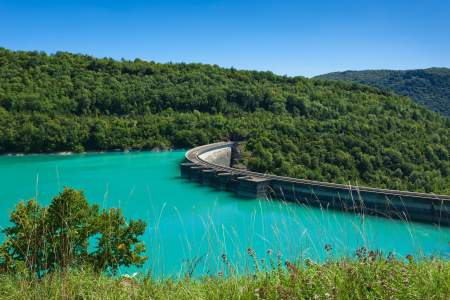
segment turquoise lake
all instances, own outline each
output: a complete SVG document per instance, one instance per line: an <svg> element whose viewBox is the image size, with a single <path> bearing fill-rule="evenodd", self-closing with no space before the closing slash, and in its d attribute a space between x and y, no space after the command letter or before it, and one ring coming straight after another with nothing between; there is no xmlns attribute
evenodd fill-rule
<svg viewBox="0 0 450 300"><path fill-rule="evenodd" d="M121 272L152 272L156 277L181 276L190 269L195 269L195 275L215 274L226 269L220 256L225 253L238 270L244 272L252 268L253 263L247 252L248 247L254 249L260 259L269 260L269 248L274 258L279 252L283 259L309 258L318 261L343 255L353 256L356 249L363 246L369 249L379 249L386 253L393 252L400 256L411 254L415 256L436 255L450 258L450 229L415 223L407 223L379 218L325 210L276 201L239 199L229 192L222 192L180 178L179 165L184 156L184 151L162 152L96 153L70 155L0 156L0 224L2 228L9 225L9 214L20 200L26 200L35 197L43 204L48 204L51 198L66 186L84 190L90 202L99 204L103 207L121 207L127 218L142 219L148 223L144 239L149 259L143 270L126 269ZM325 243L332 246L331 254L324 250Z"/></svg>

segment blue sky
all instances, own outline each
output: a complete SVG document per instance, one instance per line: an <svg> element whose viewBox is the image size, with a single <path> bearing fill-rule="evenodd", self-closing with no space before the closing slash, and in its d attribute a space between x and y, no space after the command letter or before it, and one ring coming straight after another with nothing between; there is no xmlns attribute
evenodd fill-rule
<svg viewBox="0 0 450 300"><path fill-rule="evenodd" d="M160 62L200 62L242 69L269 70L279 74L311 76L333 71L341 71L351 69L406 69L436 66L450 67L450 0L315 0L305 1L185 0L137 1L91 0L28 1L12 0L0 0L0 47L18 50L40 50L53 53L59 50L89 54L94 56L133 59L137 57Z"/></svg>

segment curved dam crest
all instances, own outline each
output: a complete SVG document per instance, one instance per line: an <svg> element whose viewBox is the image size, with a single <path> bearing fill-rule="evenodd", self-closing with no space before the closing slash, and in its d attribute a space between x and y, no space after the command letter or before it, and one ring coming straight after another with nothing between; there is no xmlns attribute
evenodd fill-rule
<svg viewBox="0 0 450 300"><path fill-rule="evenodd" d="M239 197L256 198L273 198L302 203L310 205L379 216L434 224L440 226L450 226L450 196L413 192L353 186L308 180L265 174L238 169L230 167L232 159L232 155L237 143L233 142L221 142L193 148L185 153L185 162L181 163L180 170L182 177L224 190L235 192Z"/></svg>

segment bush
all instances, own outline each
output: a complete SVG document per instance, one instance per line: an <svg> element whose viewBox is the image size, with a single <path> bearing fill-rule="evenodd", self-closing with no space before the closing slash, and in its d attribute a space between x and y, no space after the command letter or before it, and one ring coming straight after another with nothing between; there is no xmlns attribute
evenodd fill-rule
<svg viewBox="0 0 450 300"><path fill-rule="evenodd" d="M120 209L99 210L98 205L89 205L83 193L66 187L60 194L53 199L48 207L43 207L35 200L19 203L11 214L10 220L13 225L2 230L7 237L0 247L0 271L10 273L19 273L24 271L31 275L39 277L55 271L65 271L82 266L88 267L97 272L116 273L120 266L142 266L147 259L143 254L146 246L137 238L144 233L146 225L142 220L126 222Z"/></svg>

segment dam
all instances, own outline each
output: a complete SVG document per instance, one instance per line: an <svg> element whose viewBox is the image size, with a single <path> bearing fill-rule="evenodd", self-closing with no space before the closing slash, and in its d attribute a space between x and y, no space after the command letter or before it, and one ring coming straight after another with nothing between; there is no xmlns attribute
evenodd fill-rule
<svg viewBox="0 0 450 300"><path fill-rule="evenodd" d="M277 199L309 205L358 213L432 224L446 227L450 226L450 196L433 194L383 189L368 187L346 185L265 174L230 167L237 142L220 142L194 148L186 152L184 161L180 165L181 176L188 179L223 190L234 192L240 197Z"/></svg>

